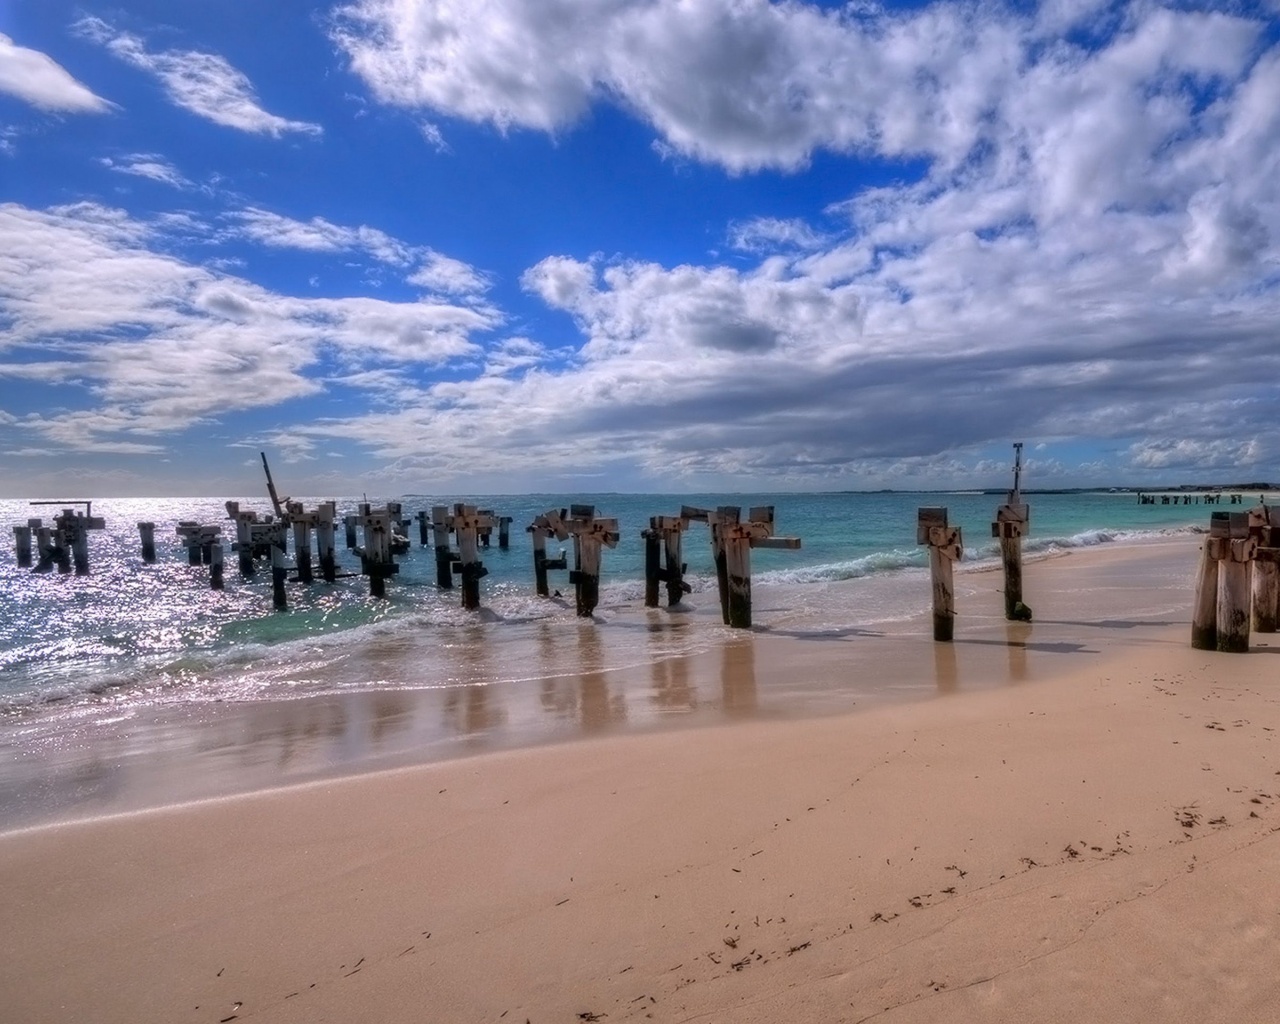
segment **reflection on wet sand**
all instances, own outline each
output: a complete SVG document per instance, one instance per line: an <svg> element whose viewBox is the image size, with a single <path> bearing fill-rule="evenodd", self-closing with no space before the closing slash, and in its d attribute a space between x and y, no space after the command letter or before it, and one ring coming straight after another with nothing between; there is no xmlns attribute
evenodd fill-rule
<svg viewBox="0 0 1280 1024"><path fill-rule="evenodd" d="M492 673L490 647L486 642L485 627L477 622L459 630L455 642L447 648L457 667L452 675L457 683L446 693L442 707L444 725L453 731L470 737L487 732L506 722L506 712L498 702L497 686L491 685Z"/></svg>
<svg viewBox="0 0 1280 1024"><path fill-rule="evenodd" d="M1027 642L1031 636L1032 626L1025 622L1009 622L1006 627L1006 633L1008 648L1009 682L1012 684L1024 682L1028 677Z"/></svg>
<svg viewBox="0 0 1280 1024"><path fill-rule="evenodd" d="M599 631L592 623L581 624L577 633L577 672L562 676L547 674L548 670L556 671L560 663L548 648L543 647L543 678L540 684L540 702L545 711L564 719L574 719L584 732L593 732L626 720L628 714L625 693L610 694L605 666L605 654Z"/></svg>
<svg viewBox="0 0 1280 1024"><path fill-rule="evenodd" d="M758 703L755 664L755 637L750 634L728 640L721 649L721 672L722 706L726 715L731 716L749 715L757 711Z"/></svg>
<svg viewBox="0 0 1280 1024"><path fill-rule="evenodd" d="M938 694L951 694L957 692L959 683L956 652L953 644L949 642L933 642L934 672Z"/></svg>
<svg viewBox="0 0 1280 1024"><path fill-rule="evenodd" d="M670 618L656 614L650 614L649 631L649 654L651 666L652 691L651 698L653 704L665 710L677 711L692 710L698 706L697 690L690 680L690 664L688 658L673 641L674 633L680 626L671 622Z"/></svg>

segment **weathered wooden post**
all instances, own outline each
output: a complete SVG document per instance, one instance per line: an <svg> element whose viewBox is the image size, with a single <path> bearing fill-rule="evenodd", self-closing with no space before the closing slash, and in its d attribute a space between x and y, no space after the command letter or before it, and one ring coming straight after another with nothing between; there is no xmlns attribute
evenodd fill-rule
<svg viewBox="0 0 1280 1024"><path fill-rule="evenodd" d="M664 554L665 563L662 578L666 583L668 607L673 607L680 603L685 594L691 593L693 587L684 580L686 569L682 554L682 538L690 522L682 515L671 517L658 517L658 528L663 532Z"/></svg>
<svg viewBox="0 0 1280 1024"><path fill-rule="evenodd" d="M477 529L477 538L480 545L486 549L490 547L491 542L492 526L482 527ZM497 522L492 509L477 509L477 515L481 516L488 517L491 522Z"/></svg>
<svg viewBox="0 0 1280 1024"><path fill-rule="evenodd" d="M1031 621L1032 612L1023 602L1022 540L1029 523L1029 506L1022 502L1020 491L1021 455L1023 444L1019 442L1014 444L1015 454L1014 485L1008 496L1007 503L998 507L995 520L992 524L992 536L999 540L1004 577L1004 599L1006 619L1013 621Z"/></svg>
<svg viewBox="0 0 1280 1024"><path fill-rule="evenodd" d="M155 522L139 522L137 525L140 533L141 545L141 554L143 562L149 564L156 561L155 541Z"/></svg>
<svg viewBox="0 0 1280 1024"><path fill-rule="evenodd" d="M385 582L388 577L398 574L400 566L394 562L392 547L394 524L398 521L397 515L387 508L373 510L368 503L362 503L359 507L364 536L364 547L355 549L361 560L361 572L369 578L370 594L374 597L385 597Z"/></svg>
<svg viewBox="0 0 1280 1024"><path fill-rule="evenodd" d="M1253 631L1261 633L1277 633L1277 621L1280 617L1280 507L1269 507L1264 505L1251 511L1251 523L1256 521L1257 526L1251 525L1251 534L1256 536L1259 545L1255 554L1253 566Z"/></svg>
<svg viewBox="0 0 1280 1024"><path fill-rule="evenodd" d="M287 506L287 516L293 532L295 557L299 582L312 583L314 579L312 568L311 531L320 525L319 511L306 512L301 502L290 502Z"/></svg>
<svg viewBox="0 0 1280 1024"><path fill-rule="evenodd" d="M251 526L258 518L256 512L241 509L238 502L228 500L225 505L229 517L236 525L236 540L232 546L232 550L236 551L238 556L239 572L245 578L253 576L255 571L253 546L251 540Z"/></svg>
<svg viewBox="0 0 1280 1024"><path fill-rule="evenodd" d="M955 611L954 598L953 564L963 557L961 529L948 525L947 509L943 507L922 507L918 509L917 532L917 544L928 545L932 588L933 634L935 641L949 642L953 640Z"/></svg>
<svg viewBox="0 0 1280 1024"><path fill-rule="evenodd" d="M424 510L419 510L414 517L419 525L419 532L420 546L425 547L429 544L429 533L430 515L428 511Z"/></svg>
<svg viewBox="0 0 1280 1024"><path fill-rule="evenodd" d="M550 596L547 573L553 569L563 570L567 568L567 559L563 551L558 559L547 559L545 547L547 539L553 536L562 541L569 537L563 523L564 510L551 510L536 517L534 521L527 529L532 537L536 595L543 597Z"/></svg>
<svg viewBox="0 0 1280 1024"><path fill-rule="evenodd" d="M454 556L450 548L450 534L453 525L452 518L446 505L433 506L431 512L436 570L436 581L438 586L445 589L452 589L452 567Z"/></svg>
<svg viewBox="0 0 1280 1024"><path fill-rule="evenodd" d="M16 557L18 568L30 568L32 564L32 525L15 525L13 529L15 536Z"/></svg>
<svg viewBox="0 0 1280 1024"><path fill-rule="evenodd" d="M498 544L500 550L505 550L509 549L509 529L513 520L511 516L499 516L497 519L499 539Z"/></svg>
<svg viewBox="0 0 1280 1024"><path fill-rule="evenodd" d="M663 534L658 525L659 516L651 516L649 528L640 532L645 544L645 589L644 606L650 608L658 608L659 602Z"/></svg>
<svg viewBox="0 0 1280 1024"><path fill-rule="evenodd" d="M795 550L802 546L799 538L773 536L775 519L773 506L749 508L747 522L741 522L741 509L733 507L722 507L707 517L717 542L718 577L722 577L721 603L724 623L734 628L750 628L752 624L752 609L750 552L752 548L765 548ZM718 564L722 557L724 567L722 575Z"/></svg>
<svg viewBox="0 0 1280 1024"><path fill-rule="evenodd" d="M331 583L336 581L335 535L336 502L329 501L320 504L316 512L316 536L318 556L323 580Z"/></svg>
<svg viewBox="0 0 1280 1024"><path fill-rule="evenodd" d="M37 524L35 528L37 559L32 572L40 574L51 572L56 562L61 572L69 572L69 564L66 557L66 552L59 549L56 543L56 535L53 528ZM34 520L38 524L40 520Z"/></svg>
<svg viewBox="0 0 1280 1024"><path fill-rule="evenodd" d="M210 585L212 590L222 590L224 586L224 556L223 545L219 542L215 542L211 547L210 572Z"/></svg>
<svg viewBox="0 0 1280 1024"><path fill-rule="evenodd" d="M270 555L271 559L273 606L275 610L287 610L287 595L285 586L287 578L287 556L283 547L272 545Z"/></svg>
<svg viewBox="0 0 1280 1024"><path fill-rule="evenodd" d="M350 514L344 517L345 537L345 542L347 549L355 549L357 545L357 525L360 521L360 517L354 514Z"/></svg>
<svg viewBox="0 0 1280 1024"><path fill-rule="evenodd" d="M570 575L570 580L575 586L575 599L577 614L581 617L591 617L599 601L599 583L602 547L616 548L619 538L617 519L596 519L594 505L571 505L570 514L564 524L574 539L575 568Z"/></svg>
<svg viewBox="0 0 1280 1024"><path fill-rule="evenodd" d="M196 566L201 565L201 553L199 539L201 525L194 521L182 520L177 524L175 531L186 550L189 565Z"/></svg>
<svg viewBox="0 0 1280 1024"><path fill-rule="evenodd" d="M1215 524L1211 521L1210 534L1204 540L1197 572L1193 603L1191 640L1193 648L1203 650L1217 650L1217 610L1219 563L1225 556L1229 542L1229 531L1224 522L1220 535L1215 534Z"/></svg>
<svg viewBox="0 0 1280 1024"><path fill-rule="evenodd" d="M1257 539L1249 535L1248 513L1214 513L1212 518L1225 520L1228 537L1226 553L1219 566L1217 605L1217 650L1226 653L1246 653L1249 647L1250 607L1250 565L1257 547Z"/></svg>
<svg viewBox="0 0 1280 1024"><path fill-rule="evenodd" d="M739 507L723 506L707 514L707 521L710 527L713 556L716 572L719 598L723 620L727 625L730 621L729 602L728 559L725 541L725 532L732 526L736 526L740 519L741 511Z"/></svg>
<svg viewBox="0 0 1280 1024"><path fill-rule="evenodd" d="M479 558L477 542L483 531L493 529L493 514L486 510L477 510L475 506L459 503L454 505L453 528L457 539L459 559L456 568L462 583L462 608L470 610L478 609L480 605L480 580L489 572Z"/></svg>

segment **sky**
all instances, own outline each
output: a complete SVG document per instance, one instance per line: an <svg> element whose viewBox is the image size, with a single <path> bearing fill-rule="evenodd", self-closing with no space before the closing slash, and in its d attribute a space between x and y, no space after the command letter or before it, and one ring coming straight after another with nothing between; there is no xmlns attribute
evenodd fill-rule
<svg viewBox="0 0 1280 1024"><path fill-rule="evenodd" d="M299 495L1007 487L1014 441L1026 443L1025 485L1051 488L1280 480L1280 3L820 3L815 0L207 0L0 0L0 494L19 498L257 494L264 450L283 489Z"/></svg>

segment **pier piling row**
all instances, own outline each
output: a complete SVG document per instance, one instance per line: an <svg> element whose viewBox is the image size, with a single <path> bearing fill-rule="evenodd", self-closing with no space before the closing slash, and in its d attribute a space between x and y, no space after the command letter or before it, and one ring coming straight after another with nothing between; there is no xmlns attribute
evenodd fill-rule
<svg viewBox="0 0 1280 1024"><path fill-rule="evenodd" d="M525 529L532 537L535 589L537 596L550 597L547 571L567 569L567 556L562 548L559 558L549 559L546 554L546 542L551 536L562 542L566 541L569 535L563 521L568 512L564 509L556 510L552 509L536 517L533 523Z"/></svg>
<svg viewBox="0 0 1280 1024"><path fill-rule="evenodd" d="M192 521L180 521L174 530L186 550L189 564L195 566L212 564L214 544L219 543L222 528L220 524L202 524Z"/></svg>
<svg viewBox="0 0 1280 1024"><path fill-rule="evenodd" d="M935 641L948 642L953 641L955 612L954 591L954 564L963 558L961 527L948 525L948 510L944 507L919 507L917 521L917 544L928 546L932 592L933 636Z"/></svg>
<svg viewBox="0 0 1280 1024"><path fill-rule="evenodd" d="M593 505L571 505L568 517L563 520L563 527L574 540L574 568L570 574L570 581L575 585L575 603L578 617L591 617L598 604L602 547L615 548L620 538L617 518L597 518Z"/></svg>

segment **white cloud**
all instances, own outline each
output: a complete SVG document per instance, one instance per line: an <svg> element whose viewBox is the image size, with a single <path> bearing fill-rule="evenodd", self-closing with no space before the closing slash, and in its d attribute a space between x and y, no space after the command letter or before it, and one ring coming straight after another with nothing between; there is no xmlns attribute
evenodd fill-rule
<svg viewBox="0 0 1280 1024"><path fill-rule="evenodd" d="M731 225L729 235L731 247L750 252L772 251L778 249L816 250L822 247L829 239L816 231L802 220L763 217Z"/></svg>
<svg viewBox="0 0 1280 1024"><path fill-rule="evenodd" d="M78 81L60 65L42 52L17 45L9 36L0 33L0 91L14 96L43 110L73 113L104 113L113 106Z"/></svg>
<svg viewBox="0 0 1280 1024"><path fill-rule="evenodd" d="M100 163L109 169L121 173L150 179L178 189L184 189L192 187L190 182L166 159L156 154L148 154L136 153L114 158L101 158Z"/></svg>
<svg viewBox="0 0 1280 1024"><path fill-rule="evenodd" d="M276 293L239 278L155 251L168 240L161 227L140 222L117 210L86 203L37 212L14 204L0 205L0 314L7 326L0 349L10 357L0 365L0 377L84 387L95 404L90 408L26 418L20 424L58 446L84 451L147 451L168 436L243 409L271 406L324 389L323 360L358 371L381 365L440 365L453 360L474 360L481 352L471 335L493 330L501 322L496 312L484 306L456 306L443 301L391 302L364 297L304 299Z"/></svg>
<svg viewBox="0 0 1280 1024"><path fill-rule="evenodd" d="M364 253L380 263L410 271L405 278L407 283L434 293L475 298L491 286L488 276L471 265L438 252L428 247L410 245L380 230L363 225L356 227L338 225L318 216L305 222L253 207L228 214L235 225L232 233L270 247L329 253Z"/></svg>
<svg viewBox="0 0 1280 1024"><path fill-rule="evenodd" d="M247 132L279 137L285 133L322 134L321 126L312 123L290 120L270 113L260 106L254 87L248 78L220 55L188 50L173 50L157 53L148 52L140 38L130 33L118 31L101 19L89 16L76 23L76 29L84 36L104 46L112 53L132 66L157 77L173 104L218 124Z"/></svg>

